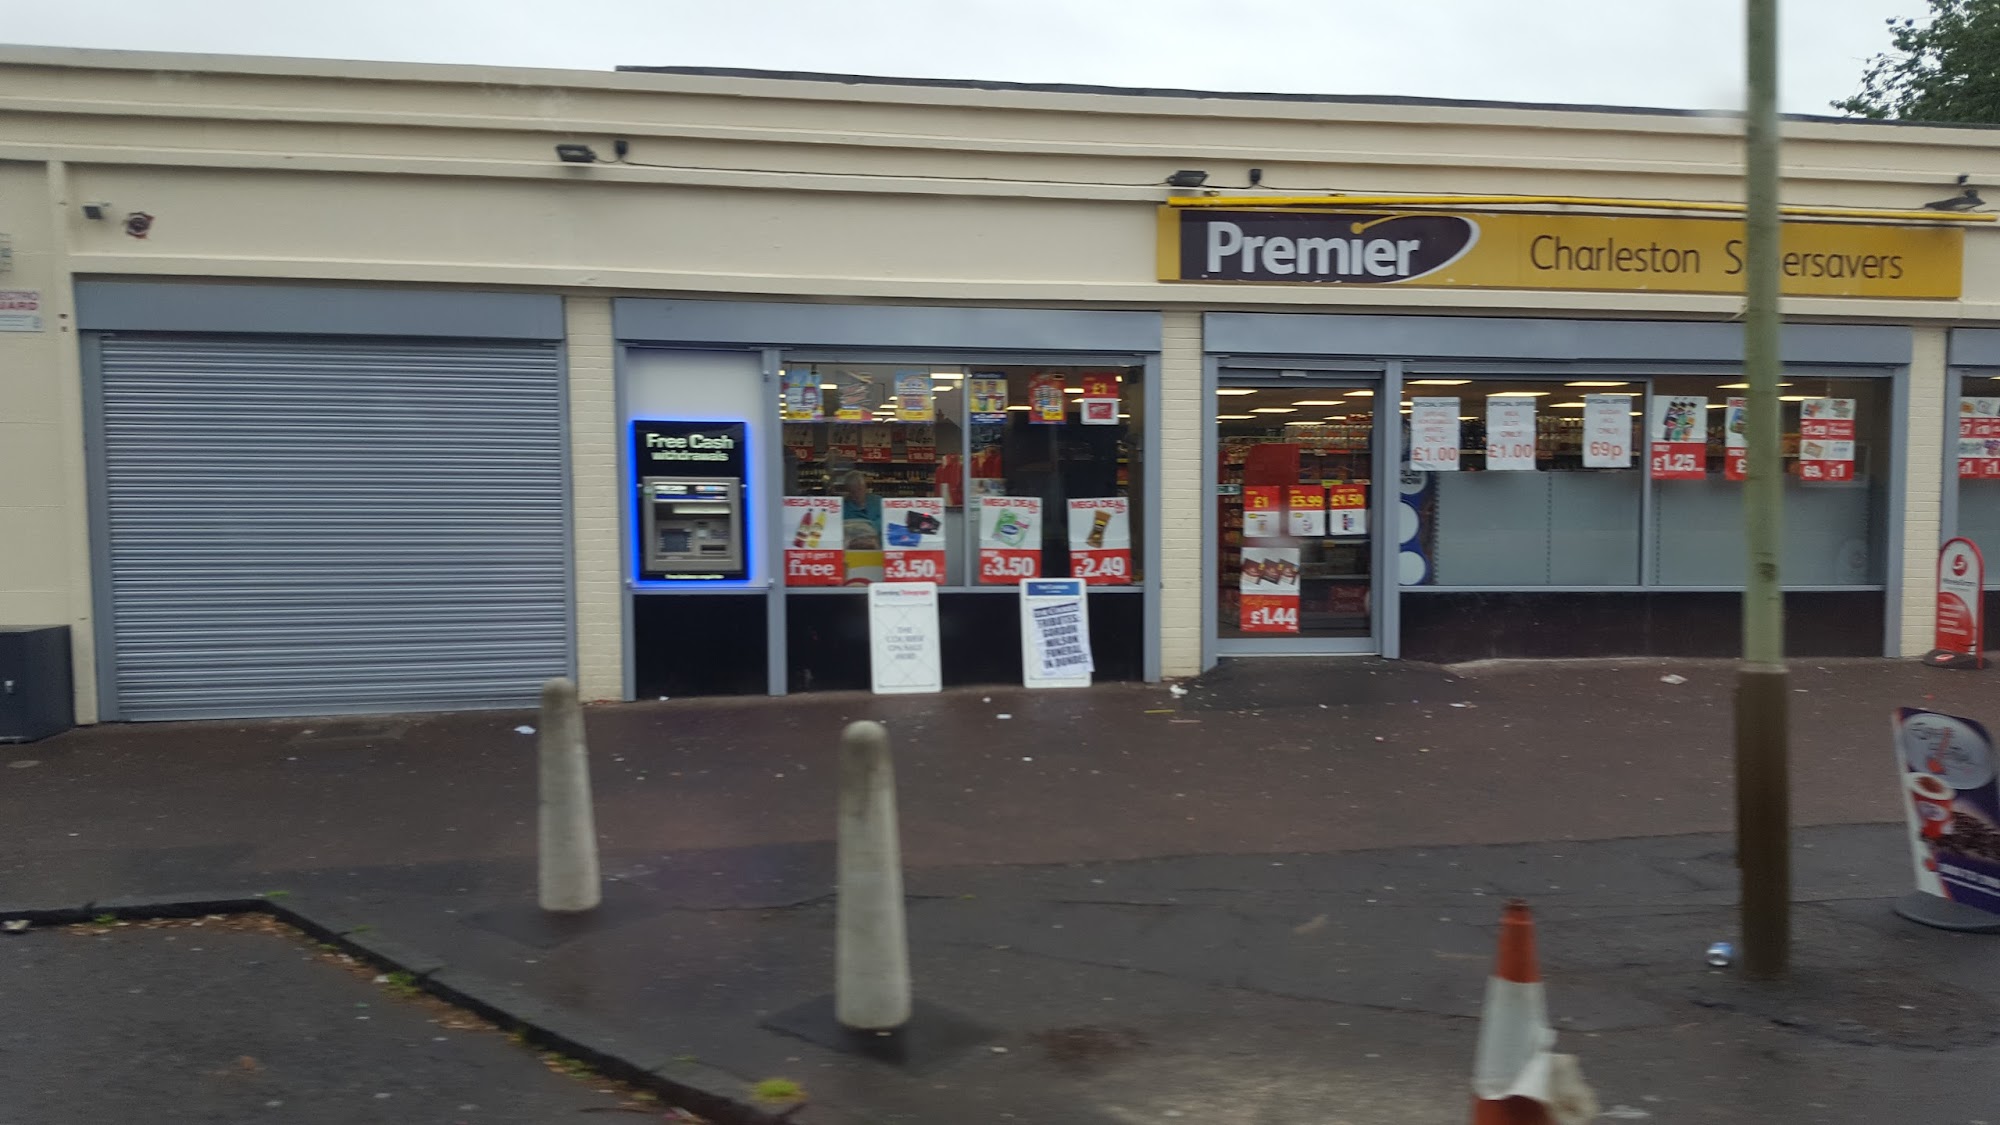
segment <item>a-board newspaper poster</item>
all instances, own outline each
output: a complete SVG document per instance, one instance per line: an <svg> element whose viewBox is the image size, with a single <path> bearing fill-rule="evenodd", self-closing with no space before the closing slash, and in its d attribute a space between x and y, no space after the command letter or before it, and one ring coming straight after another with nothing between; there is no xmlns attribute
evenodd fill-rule
<svg viewBox="0 0 2000 1125"><path fill-rule="evenodd" d="M1974 720L1908 707L1894 713L1894 731L1899 775L1917 890L2000 915L2000 793L1996 793L1992 740L1985 727Z"/></svg>

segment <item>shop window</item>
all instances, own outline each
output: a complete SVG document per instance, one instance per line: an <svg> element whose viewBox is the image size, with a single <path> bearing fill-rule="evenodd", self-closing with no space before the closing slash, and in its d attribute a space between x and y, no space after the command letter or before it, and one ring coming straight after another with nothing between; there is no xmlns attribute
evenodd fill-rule
<svg viewBox="0 0 2000 1125"><path fill-rule="evenodd" d="M1986 561L1988 587L2000 586L2000 376L1967 376L1961 380L1958 418L1950 438L1956 441L1958 484L1956 534L1974 541Z"/></svg>
<svg viewBox="0 0 2000 1125"><path fill-rule="evenodd" d="M1144 504L1141 444L1144 422L1141 369L1128 367L799 363L786 365L782 379L788 586L858 586L881 580L932 580L949 587L1014 586L1022 577L1083 575L1104 586L1137 583Z"/></svg>
<svg viewBox="0 0 2000 1125"><path fill-rule="evenodd" d="M1788 372L1780 389L1782 488L1781 579L1786 586L1875 585L1885 581L1888 497L1891 472L1891 386L1887 379L1828 378ZM1652 380L1653 411L1666 411L1677 398L1706 416L1694 430L1698 462L1681 475L1655 473L1652 536L1657 586L1742 586L1747 572L1740 452L1740 399L1747 393L1741 376L1662 376Z"/></svg>
<svg viewBox="0 0 2000 1125"><path fill-rule="evenodd" d="M1412 419L1413 403L1423 402L1431 413L1413 415L1425 427L1404 446L1411 456L1455 454L1456 470L1405 474L1405 502L1415 515L1411 541L1404 548L1403 582L1407 585L1492 586L1622 586L1640 582L1643 457L1638 445L1643 384L1615 381L1412 379L1405 387L1404 418Z"/></svg>

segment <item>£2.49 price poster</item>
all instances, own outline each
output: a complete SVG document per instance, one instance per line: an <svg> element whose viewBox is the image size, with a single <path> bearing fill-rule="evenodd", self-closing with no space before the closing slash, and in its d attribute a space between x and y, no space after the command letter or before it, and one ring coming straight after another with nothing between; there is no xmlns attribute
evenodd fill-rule
<svg viewBox="0 0 2000 1125"><path fill-rule="evenodd" d="M1068 505L1068 535L1071 563L1071 577L1083 579L1089 585L1122 585L1131 583L1132 567L1128 499L1121 497L1069 500Z"/></svg>
<svg viewBox="0 0 2000 1125"><path fill-rule="evenodd" d="M1040 577L1042 533L1041 528L1041 499L1036 497L982 496L978 498L979 572L981 583L1013 585L1022 579Z"/></svg>
<svg viewBox="0 0 2000 1125"><path fill-rule="evenodd" d="M1812 398L1800 402L1799 476L1802 481L1850 481L1854 479L1855 455L1856 400L1841 398Z"/></svg>

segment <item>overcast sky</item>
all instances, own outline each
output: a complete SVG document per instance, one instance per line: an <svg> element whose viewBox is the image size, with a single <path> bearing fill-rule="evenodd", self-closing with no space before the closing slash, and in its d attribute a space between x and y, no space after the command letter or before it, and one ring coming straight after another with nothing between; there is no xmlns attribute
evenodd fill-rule
<svg viewBox="0 0 2000 1125"><path fill-rule="evenodd" d="M1715 109L1741 108L1741 0L748 0L74 0L13 5L0 36L11 42L85 47L605 69L621 64L722 66L892 75L1237 90L1421 96ZM1864 59L1887 46L1886 17L1923 14L1925 0L1784 0L1783 107L1787 112L1828 113L1827 102L1854 92Z"/></svg>

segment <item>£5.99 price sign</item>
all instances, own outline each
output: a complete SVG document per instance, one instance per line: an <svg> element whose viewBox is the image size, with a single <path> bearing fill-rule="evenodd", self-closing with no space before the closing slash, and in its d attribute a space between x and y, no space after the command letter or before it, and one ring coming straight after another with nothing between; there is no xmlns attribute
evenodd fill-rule
<svg viewBox="0 0 2000 1125"><path fill-rule="evenodd" d="M1298 633L1300 551L1296 548L1246 548L1242 552L1240 583L1240 629L1250 633Z"/></svg>
<svg viewBox="0 0 2000 1125"><path fill-rule="evenodd" d="M1800 403L1799 477L1803 481L1849 481L1854 480L1856 405L1855 399L1832 398L1812 398Z"/></svg>
<svg viewBox="0 0 2000 1125"><path fill-rule="evenodd" d="M1320 538L1327 534L1326 492L1321 485L1286 486L1285 490L1287 509L1287 530L1289 535L1296 538Z"/></svg>
<svg viewBox="0 0 2000 1125"><path fill-rule="evenodd" d="M1092 585L1121 585L1131 583L1132 568L1129 523L1129 501L1122 497L1072 500L1068 501L1068 535L1071 563L1071 576Z"/></svg>
<svg viewBox="0 0 2000 1125"><path fill-rule="evenodd" d="M884 581L902 581L943 582L945 569L944 500L938 497L883 498Z"/></svg>
<svg viewBox="0 0 2000 1125"><path fill-rule="evenodd" d="M1041 499L1032 497L984 496L978 498L980 582L988 584L1016 584L1020 579L1040 577L1042 533L1041 526Z"/></svg>

